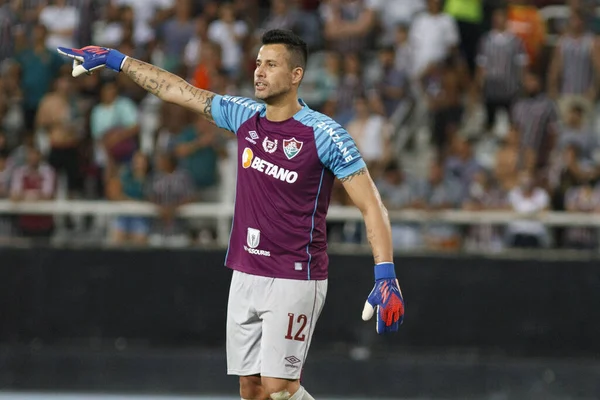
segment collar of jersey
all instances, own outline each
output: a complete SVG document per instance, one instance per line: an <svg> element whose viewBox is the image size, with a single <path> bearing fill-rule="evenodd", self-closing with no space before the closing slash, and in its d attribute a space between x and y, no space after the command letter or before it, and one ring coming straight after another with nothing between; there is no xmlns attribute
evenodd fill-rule
<svg viewBox="0 0 600 400"><path fill-rule="evenodd" d="M301 111L300 109L296 114L294 114L292 118L298 121L302 119L311 109L309 107L305 102L303 99L299 98L298 101L302 107ZM262 117L266 117L266 107L262 107L264 108L260 111L260 116Z"/></svg>

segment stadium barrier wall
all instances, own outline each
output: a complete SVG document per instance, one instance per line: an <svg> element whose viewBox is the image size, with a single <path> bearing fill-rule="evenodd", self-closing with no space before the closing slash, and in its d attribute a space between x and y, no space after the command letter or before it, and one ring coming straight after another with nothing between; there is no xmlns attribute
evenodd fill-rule
<svg viewBox="0 0 600 400"><path fill-rule="evenodd" d="M523 356L594 356L600 354L600 272L596 261L556 261L514 260L477 257L400 257L396 259L399 278L406 300L406 321L399 334L376 339L373 322L365 323L360 317L365 299L373 284L372 260L369 256L331 255L329 291L325 306L317 326L314 347L348 346L365 346L374 350L465 349L479 352ZM32 249L0 248L0 344L37 342L46 345L74 344L87 346L95 341L113 344L120 337L130 346L140 348L222 347L224 343L225 319L230 270L222 266L225 254L221 251L178 250L74 249L40 248Z"/></svg>

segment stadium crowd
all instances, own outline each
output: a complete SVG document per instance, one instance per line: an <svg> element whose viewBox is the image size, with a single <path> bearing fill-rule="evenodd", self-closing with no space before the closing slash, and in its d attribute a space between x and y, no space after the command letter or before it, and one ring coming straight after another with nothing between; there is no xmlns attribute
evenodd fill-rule
<svg viewBox="0 0 600 400"><path fill-rule="evenodd" d="M252 75L262 32L274 28L292 29L307 42L312 53L301 89L302 98L312 107L342 123L355 140L389 209L419 209L512 210L528 216L546 210L600 212L600 154L595 114L600 74L600 26L595 10L597 1L568 0L568 16L549 22L539 9L565 1L501 0L235 0L231 2L203 0L0 0L0 198L24 201L59 198L152 201L159 209L158 218L120 216L109 225L111 243L211 242L213 226L205 221L181 221L176 214L177 207L192 202L232 201L237 147L232 136L181 108L160 102L123 76L107 71L73 80L70 63L55 52L57 46L78 47L90 44L111 47L180 75L198 87L216 92L253 97ZM497 250L506 247L536 247L597 248L596 230L589 228L546 229L540 222L523 219L503 227L478 225L465 228L444 224L393 223L394 241L397 248ZM50 216L1 216L0 234L48 237L56 231L57 219ZM360 230L353 224L331 224L332 241L360 241ZM80 233L93 228L90 219L65 218L60 229ZM426 168L410 168L406 155L430 154ZM349 204L339 186L335 189L332 204ZM425 150L419 139L426 132ZM550 33L559 35L551 42Z"/></svg>

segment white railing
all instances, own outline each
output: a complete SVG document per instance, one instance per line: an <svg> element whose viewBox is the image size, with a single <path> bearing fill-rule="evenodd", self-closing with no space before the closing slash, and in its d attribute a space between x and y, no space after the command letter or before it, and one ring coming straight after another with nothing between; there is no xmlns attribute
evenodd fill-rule
<svg viewBox="0 0 600 400"><path fill-rule="evenodd" d="M504 225L512 221L525 219L538 220L547 226L582 227L600 227L600 214L556 212L547 212L536 215L526 216L508 211L482 211L478 212L458 210L430 211L411 210L390 210L389 215L391 222L415 222L420 223L443 222L458 225L468 225L483 224ZM4 214L65 215L92 215L102 217L112 217L120 215L137 216L151 216L156 215L156 208L153 204L136 202L86 201L68 201L64 200L31 202L14 202L4 199L0 204L0 215ZM216 221L218 238L221 244L226 244L233 214L233 204L213 203L195 203L180 207L179 216L186 218L195 218ZM362 221L362 215L356 207L331 206L328 215L328 221Z"/></svg>

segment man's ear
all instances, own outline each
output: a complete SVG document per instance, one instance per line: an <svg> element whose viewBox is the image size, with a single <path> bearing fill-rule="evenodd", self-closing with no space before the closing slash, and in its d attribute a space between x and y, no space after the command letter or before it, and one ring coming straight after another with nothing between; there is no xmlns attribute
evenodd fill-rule
<svg viewBox="0 0 600 400"><path fill-rule="evenodd" d="M301 67L295 67L292 71L292 75L293 79L292 83L294 84L298 84L299 85L304 75L304 69Z"/></svg>

